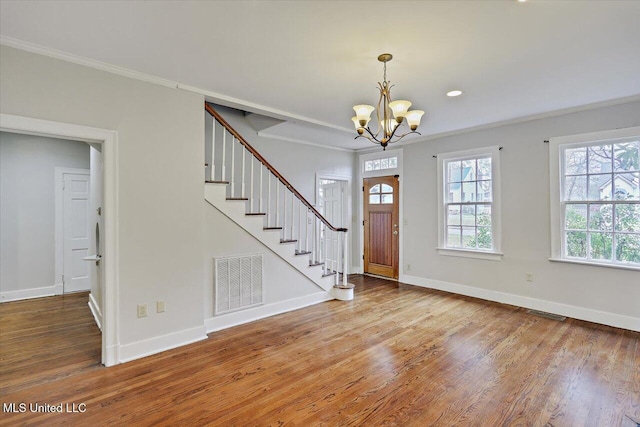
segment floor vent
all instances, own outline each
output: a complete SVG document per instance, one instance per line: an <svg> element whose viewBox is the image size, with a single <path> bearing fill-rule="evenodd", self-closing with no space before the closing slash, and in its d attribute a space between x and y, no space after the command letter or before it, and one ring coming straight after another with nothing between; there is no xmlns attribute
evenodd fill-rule
<svg viewBox="0 0 640 427"><path fill-rule="evenodd" d="M526 311L528 312L527 313L546 318L559 321L564 321L567 317L551 313L535 310L530 309Z"/></svg>
<svg viewBox="0 0 640 427"><path fill-rule="evenodd" d="M215 258L215 315L239 310L263 304L263 254L242 256Z"/></svg>

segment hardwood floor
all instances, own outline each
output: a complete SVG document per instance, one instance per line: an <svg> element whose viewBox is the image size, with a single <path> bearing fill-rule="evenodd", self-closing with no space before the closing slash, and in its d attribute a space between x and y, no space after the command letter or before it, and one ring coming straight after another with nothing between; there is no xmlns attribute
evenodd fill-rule
<svg viewBox="0 0 640 427"><path fill-rule="evenodd" d="M88 308L88 291L59 296L11 302L0 304L0 396L5 396L24 388L53 381L100 367L101 351L101 334Z"/></svg>
<svg viewBox="0 0 640 427"><path fill-rule="evenodd" d="M19 356L9 363L2 356L2 403L15 402L86 405L85 413L3 413L0 422L6 425L28 424L53 425L65 423L87 425L206 425L239 426L285 425L306 426L364 425L439 426L467 425L488 426L634 426L625 414L640 417L640 333L568 319L560 322L527 314L524 309L355 275L351 281L356 284L354 301L332 301L211 334L208 340L118 366L85 370L59 378L19 384L5 378L5 368L30 376L30 366L19 364ZM8 344L9 355L22 345L13 339Z"/></svg>

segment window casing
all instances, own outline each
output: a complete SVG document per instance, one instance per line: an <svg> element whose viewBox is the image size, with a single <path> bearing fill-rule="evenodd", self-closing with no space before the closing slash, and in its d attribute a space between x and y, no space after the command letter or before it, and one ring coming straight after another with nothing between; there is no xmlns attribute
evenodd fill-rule
<svg viewBox="0 0 640 427"><path fill-rule="evenodd" d="M567 137L553 138L550 142L551 153L552 260L604 265L616 267L640 269L640 127Z"/></svg>
<svg viewBox="0 0 640 427"><path fill-rule="evenodd" d="M437 155L438 162L439 236L439 254L497 260L501 260L500 189L500 175L499 146Z"/></svg>

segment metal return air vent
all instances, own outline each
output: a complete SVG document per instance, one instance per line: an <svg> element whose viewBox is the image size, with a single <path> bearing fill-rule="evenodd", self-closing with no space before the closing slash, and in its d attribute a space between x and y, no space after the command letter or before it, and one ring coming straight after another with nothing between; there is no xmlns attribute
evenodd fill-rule
<svg viewBox="0 0 640 427"><path fill-rule="evenodd" d="M215 315L243 309L263 304L263 254L242 256L219 258L215 258Z"/></svg>
<svg viewBox="0 0 640 427"><path fill-rule="evenodd" d="M562 321L566 320L566 317L564 316L559 315L551 313L540 311L531 309L527 309L527 313L542 317L558 321Z"/></svg>

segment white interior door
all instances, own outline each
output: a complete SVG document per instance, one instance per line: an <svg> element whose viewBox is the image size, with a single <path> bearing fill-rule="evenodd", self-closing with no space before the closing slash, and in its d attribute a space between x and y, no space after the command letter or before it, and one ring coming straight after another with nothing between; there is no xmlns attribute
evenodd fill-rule
<svg viewBox="0 0 640 427"><path fill-rule="evenodd" d="M79 174L64 174L63 238L64 243L63 254L63 283L65 293L90 290L89 263L82 259L89 255L89 175Z"/></svg>

